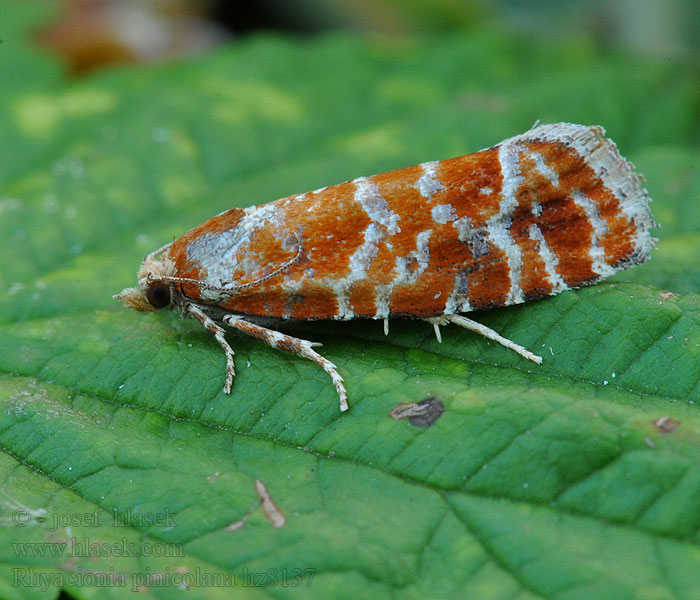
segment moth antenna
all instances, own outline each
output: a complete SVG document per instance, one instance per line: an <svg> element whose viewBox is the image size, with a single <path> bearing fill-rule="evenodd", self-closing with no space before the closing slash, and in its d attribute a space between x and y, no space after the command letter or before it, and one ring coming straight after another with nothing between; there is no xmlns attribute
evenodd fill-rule
<svg viewBox="0 0 700 600"><path fill-rule="evenodd" d="M239 286L223 288L211 285L195 279L173 276L157 275L149 274L147 281L153 281L179 283L189 283L197 286L201 289L207 289L218 292L233 292L260 284L280 274L296 263L300 259L303 252L303 245L301 236L293 231L298 247L297 254L291 259L274 271L265 276L253 281ZM168 244L160 249L148 255L147 258L155 256L169 247L172 244Z"/></svg>
<svg viewBox="0 0 700 600"><path fill-rule="evenodd" d="M301 235L293 231L292 233L296 239L298 247L297 253L294 257L277 269L267 275L248 283L236 286L232 289L235 291L246 289L260 284L265 282L289 269L292 265L299 261L303 252L303 243Z"/></svg>
<svg viewBox="0 0 700 600"><path fill-rule="evenodd" d="M150 253L144 258L143 262L145 262L152 259L166 250L172 245L172 242L169 243Z"/></svg>
<svg viewBox="0 0 700 600"><path fill-rule="evenodd" d="M223 289L200 281L195 279L173 276L155 275L149 274L147 278L148 282L152 281L180 283L184 282L193 284L197 286L201 289L208 289L216 291L223 291Z"/></svg>

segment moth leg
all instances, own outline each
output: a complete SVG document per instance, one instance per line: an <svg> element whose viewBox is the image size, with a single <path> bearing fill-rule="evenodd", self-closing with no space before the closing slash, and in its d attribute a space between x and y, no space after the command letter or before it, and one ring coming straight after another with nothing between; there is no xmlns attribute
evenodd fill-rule
<svg viewBox="0 0 700 600"><path fill-rule="evenodd" d="M424 319L435 326L444 325L451 323L458 325L499 343L504 346L514 351L523 357L538 364L542 363L542 357L534 354L525 348L508 339L503 337L493 330L477 322L460 315L452 314Z"/></svg>
<svg viewBox="0 0 700 600"><path fill-rule="evenodd" d="M234 362L233 360L234 352L228 343L225 339L225 330L217 324L198 307L193 304L187 304L187 312L199 321L204 327L217 341L225 353L226 359L226 375L224 387L224 393L230 394L233 378L235 375Z"/></svg>
<svg viewBox="0 0 700 600"><path fill-rule="evenodd" d="M347 397L347 392L344 386L343 379L337 370L336 365L314 351L311 347L322 345L320 344L294 337L254 324L240 317L233 315L226 315L222 318L224 323L260 340L274 348L304 357L314 362L324 369L331 378L338 394L341 413L348 410Z"/></svg>

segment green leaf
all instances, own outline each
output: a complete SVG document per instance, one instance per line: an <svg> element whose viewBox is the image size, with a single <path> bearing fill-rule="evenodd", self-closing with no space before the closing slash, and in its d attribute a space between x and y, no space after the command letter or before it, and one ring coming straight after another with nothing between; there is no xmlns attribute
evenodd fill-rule
<svg viewBox="0 0 700 600"><path fill-rule="evenodd" d="M148 597L178 597L184 586L192 598L378 597L696 598L700 576L700 416L700 306L698 256L700 231L697 80L682 66L600 53L584 40L551 46L486 30L415 40L376 41L336 35L301 42L259 36L189 62L115 70L75 82L62 81L57 64L29 48L15 30L34 26L46 5L10 2L12 33L3 46L2 62L32 76L0 91L0 143L6 149L0 179L0 597L15 599L65 592L76 598L125 597L135 588ZM474 314L474 318L545 357L539 367L467 331L447 326L440 345L425 323L393 322L387 338L378 322L290 324L289 331L324 343L323 354L338 365L347 383L351 410L341 416L332 384L320 368L231 331L238 372L231 397L223 395L224 358L218 346L198 324L170 314L136 314L117 305L110 296L134 281L142 255L217 212L408 164L470 152L527 129L537 120L601 123L646 176L661 239L651 261L604 283L519 307ZM427 429L388 417L393 407L429 397L442 401L446 412ZM277 528L260 505L256 481L263 483L286 522Z"/></svg>

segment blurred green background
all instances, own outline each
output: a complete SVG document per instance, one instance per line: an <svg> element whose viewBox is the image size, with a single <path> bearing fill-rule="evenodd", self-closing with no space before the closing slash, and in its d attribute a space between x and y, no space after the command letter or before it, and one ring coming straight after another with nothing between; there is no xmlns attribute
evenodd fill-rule
<svg viewBox="0 0 700 600"><path fill-rule="evenodd" d="M690 0L543 0L537 1L513 0L301 0L294 2L287 0L267 0L255 3L255 14L248 12L251 7L222 2L214 5L214 16L238 31L254 28L278 28L302 31L318 31L330 28L342 28L383 33L409 33L436 32L474 27L489 22L542 37L575 36L591 36L606 46L627 47L658 56L681 56L697 61L700 48L700 3Z"/></svg>
<svg viewBox="0 0 700 600"><path fill-rule="evenodd" d="M41 34L45 41L57 51L63 53L77 71L88 70L116 62L140 61L191 53L239 37L262 31L275 31L303 35L333 30L345 30L376 35L401 36L424 35L490 27L519 32L540 40L585 39L605 48L621 48L661 58L679 59L696 65L700 64L700 2L694 0L459 0L262 0L255 2L236 2L228 0L55 0L62 16Z"/></svg>

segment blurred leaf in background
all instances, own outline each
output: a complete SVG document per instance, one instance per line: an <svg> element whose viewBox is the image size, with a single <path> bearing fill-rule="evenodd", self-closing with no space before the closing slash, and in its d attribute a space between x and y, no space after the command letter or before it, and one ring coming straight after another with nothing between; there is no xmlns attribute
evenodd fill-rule
<svg viewBox="0 0 700 600"><path fill-rule="evenodd" d="M116 64L157 61L200 53L230 39L263 31L277 31L298 35L334 30L344 30L383 36L436 35L488 26L509 29L547 40L588 39L608 48L626 48L658 57L673 57L697 64L700 53L700 4L691 0L618 0L542 0L538 3L515 0L298 0L261 0L254 3L232 2L228 0L56 0L57 16L37 30L37 41L62 57L72 75L79 75Z"/></svg>
<svg viewBox="0 0 700 600"><path fill-rule="evenodd" d="M697 250L700 246L700 86L692 64L606 51L585 35L545 41L510 32L486 17L465 29L389 37L337 32L302 39L260 34L182 62L106 70L71 81L62 76L66 66L37 47L26 33L47 26L55 4L6 1L0 31L0 71L6 75L0 95L0 283L0 597L37 598L43 585L52 596L125 598L135 588L151 597L179 597L184 586L192 597L403 597L694 598L700 582L700 417L700 306ZM222 395L223 359L219 348L197 324L171 314L139 315L118 306L110 295L134 281L142 255L216 213L412 163L469 153L529 128L537 120L600 123L646 176L661 239L651 261L602 284L527 305L475 315L476 319L546 357L539 368L466 331L445 328L441 345L425 323L395 322L386 338L377 322L292 324L289 330L324 343L324 354L339 365L349 388L351 411L340 416L333 386L316 366L230 332L238 373L231 397ZM389 418L395 406L430 398L442 403L446 411L428 428ZM285 520L283 527L261 500L259 480ZM95 576L112 577L98 589Z"/></svg>

